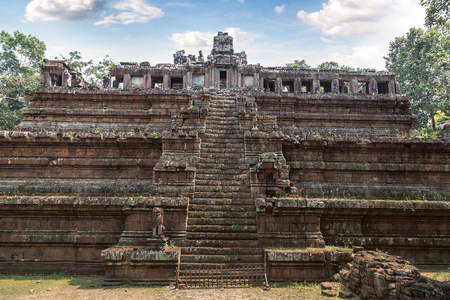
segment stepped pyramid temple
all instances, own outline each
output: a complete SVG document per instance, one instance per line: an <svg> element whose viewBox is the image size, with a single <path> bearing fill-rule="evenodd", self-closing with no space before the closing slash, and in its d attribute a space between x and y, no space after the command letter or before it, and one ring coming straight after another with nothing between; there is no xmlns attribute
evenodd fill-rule
<svg viewBox="0 0 450 300"><path fill-rule="evenodd" d="M178 282L178 286L252 283L326 280L350 260L353 245L399 255L417 265L450 265L450 159L449 130L445 137L433 139L418 138L408 97L401 93L395 74L370 70L359 72L331 69L306 69L290 67L265 67L248 64L245 52L234 52L232 36L219 31L210 55L186 55L183 50L174 54L174 64L159 64L124 62L112 67L100 87L91 86L63 60L44 60L41 64L41 87L27 95L23 123L13 131L0 130L0 273L43 273L106 274L104 284L166 284Z"/></svg>

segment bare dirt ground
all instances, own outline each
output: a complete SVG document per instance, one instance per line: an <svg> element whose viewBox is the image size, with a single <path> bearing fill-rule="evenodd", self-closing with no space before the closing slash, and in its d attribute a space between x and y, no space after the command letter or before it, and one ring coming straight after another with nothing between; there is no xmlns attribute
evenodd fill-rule
<svg viewBox="0 0 450 300"><path fill-rule="evenodd" d="M132 286L128 285L116 287L103 287L101 283L104 277L100 276L69 276L58 274L51 275L30 275L26 276L10 275L0 275L0 299L44 299L48 300L55 299L105 299L109 300L116 299L155 299L159 300L172 299L216 299L220 300L231 299L235 300L242 299L333 299L321 295L320 284L310 283L298 284L294 283L281 287L275 285L268 291L264 291L261 287L243 288L209 289L176 289L172 286L166 287L156 287Z"/></svg>
<svg viewBox="0 0 450 300"><path fill-rule="evenodd" d="M61 274L52 274L50 275L0 275L0 299L44 299L48 300L57 299L104 299L108 300L119 299L148 299L153 300L180 299L215 299L219 300L258 299L337 299L337 297L332 298L321 295L320 283L291 283L285 286L279 286L274 283L269 291L264 291L261 287L243 288L209 289L176 289L172 286L164 287L154 287L125 285L116 287L102 287L103 276L73 276ZM421 274L440 281L450 281L450 268L437 266L433 267L420 268Z"/></svg>

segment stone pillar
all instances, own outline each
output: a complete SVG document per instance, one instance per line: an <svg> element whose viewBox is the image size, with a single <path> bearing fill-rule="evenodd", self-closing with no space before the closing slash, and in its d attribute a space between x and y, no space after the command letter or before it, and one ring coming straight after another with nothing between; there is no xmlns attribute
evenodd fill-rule
<svg viewBox="0 0 450 300"><path fill-rule="evenodd" d="M297 93L301 93L302 91L302 83L301 78L295 78L294 81L294 92Z"/></svg>
<svg viewBox="0 0 450 300"><path fill-rule="evenodd" d="M339 94L339 80L337 79L333 79L331 83L331 93L338 94Z"/></svg>
<svg viewBox="0 0 450 300"><path fill-rule="evenodd" d="M151 76L150 74L146 74L145 76L144 74L144 88L146 89L150 89L151 87Z"/></svg>
<svg viewBox="0 0 450 300"><path fill-rule="evenodd" d="M240 77L238 73L237 68L234 68L229 71L229 72L231 75L231 84L230 86L234 88L239 86L239 85L238 81Z"/></svg>
<svg viewBox="0 0 450 300"><path fill-rule="evenodd" d="M129 74L124 74L123 79L123 88L126 89L130 89L131 87L131 75Z"/></svg>
<svg viewBox="0 0 450 300"><path fill-rule="evenodd" d="M316 94L319 93L320 93L320 81L319 79L315 79L313 80L312 93Z"/></svg>
<svg viewBox="0 0 450 300"><path fill-rule="evenodd" d="M240 88L242 87L242 75L243 74L239 73L237 75L237 87Z"/></svg>
<svg viewBox="0 0 450 300"><path fill-rule="evenodd" d="M276 79L275 92L281 92L282 88L282 79L281 77L277 77Z"/></svg>
<svg viewBox="0 0 450 300"><path fill-rule="evenodd" d="M350 82L350 88L351 94L357 94L358 92L358 82L354 77Z"/></svg>
<svg viewBox="0 0 450 300"><path fill-rule="evenodd" d="M187 88L191 88L193 84L192 81L192 73L191 71L187 73L185 77L186 77L186 82L184 82L184 86Z"/></svg>
<svg viewBox="0 0 450 300"><path fill-rule="evenodd" d="M372 78L369 83L368 93L374 95L374 94L378 94L378 85L376 80Z"/></svg>
<svg viewBox="0 0 450 300"><path fill-rule="evenodd" d="M164 74L163 77L163 89L169 89L170 87L170 76L168 74Z"/></svg>
<svg viewBox="0 0 450 300"><path fill-rule="evenodd" d="M260 88L262 91L265 87L264 86L264 78L260 78Z"/></svg>
<svg viewBox="0 0 450 300"><path fill-rule="evenodd" d="M212 78L212 84L215 88L219 88L220 86L220 70L219 70L216 68L214 68L214 70Z"/></svg>
<svg viewBox="0 0 450 300"><path fill-rule="evenodd" d="M49 73L50 72L45 72L44 77L44 87L48 87L51 86L51 77Z"/></svg>
<svg viewBox="0 0 450 300"><path fill-rule="evenodd" d="M260 89L261 85L260 84L260 77L259 73L255 73L254 76L253 87L257 89Z"/></svg>
<svg viewBox="0 0 450 300"><path fill-rule="evenodd" d="M70 87L71 85L71 76L66 70L62 75L62 87Z"/></svg>
<svg viewBox="0 0 450 300"><path fill-rule="evenodd" d="M210 78L211 71L210 73L209 71L205 73L205 84L204 82L205 87L209 87L211 81Z"/></svg>

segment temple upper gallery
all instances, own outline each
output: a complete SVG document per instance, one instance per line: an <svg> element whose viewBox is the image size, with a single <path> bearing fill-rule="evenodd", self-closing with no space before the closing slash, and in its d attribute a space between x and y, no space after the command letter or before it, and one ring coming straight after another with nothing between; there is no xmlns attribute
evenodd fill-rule
<svg viewBox="0 0 450 300"><path fill-rule="evenodd" d="M122 62L118 65L112 67L109 73L104 79L103 88L136 89L197 89L207 87L222 89L236 88L241 89L288 93L302 93L387 94L400 94L400 89L393 73L387 72L377 72L371 68L361 72L348 71L341 69L309 69L290 67L266 67L248 64L245 51L235 53L233 45L233 38L225 32L219 32L214 38L213 48L210 55L205 59L201 50L198 56L192 55L185 55L185 50L177 51L174 55L174 64L163 63L152 66L147 62ZM42 74L41 81L42 86L54 86L71 87L80 86L82 82L81 76L69 68L67 62L59 60L45 60L41 65Z"/></svg>

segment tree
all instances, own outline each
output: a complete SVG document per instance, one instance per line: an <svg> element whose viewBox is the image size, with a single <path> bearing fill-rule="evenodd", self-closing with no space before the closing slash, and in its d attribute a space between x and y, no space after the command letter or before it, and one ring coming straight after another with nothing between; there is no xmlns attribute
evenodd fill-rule
<svg viewBox="0 0 450 300"><path fill-rule="evenodd" d="M317 68L322 68L335 69L339 69L341 68L338 63L333 61L328 61L330 62L323 62L317 66L319 67Z"/></svg>
<svg viewBox="0 0 450 300"><path fill-rule="evenodd" d="M426 13L425 24L428 28L436 25L442 25L446 23L450 18L450 0L421 0L420 3L422 6L426 7Z"/></svg>
<svg viewBox="0 0 450 300"><path fill-rule="evenodd" d="M38 71L39 63L43 60L46 48L45 43L33 36L29 35L27 36L17 31L12 35L4 31L2 31L0 35L0 43L1 47L0 60L0 74L3 76L12 76L10 75L20 76L35 75Z"/></svg>
<svg viewBox="0 0 450 300"><path fill-rule="evenodd" d="M305 60L300 60L302 61L297 60L294 60L294 63L290 63L286 64L287 67L291 67L304 68L311 68L311 66L307 64Z"/></svg>
<svg viewBox="0 0 450 300"><path fill-rule="evenodd" d="M103 76L109 73L110 68L117 64L108 56L110 55L106 55L104 59L97 64L93 64L87 68L85 72L85 76L90 79L91 82L96 82L97 84L101 84L103 80Z"/></svg>
<svg viewBox="0 0 450 300"><path fill-rule="evenodd" d="M450 82L450 24L430 28L426 30L411 28L409 32L404 36L396 38L390 45L388 56L383 58L385 58L387 70L396 73L402 91L410 96L413 111L418 117L416 128L420 131L429 133L432 129L436 133L436 121L435 117L438 112L445 112L449 110Z"/></svg>
<svg viewBox="0 0 450 300"><path fill-rule="evenodd" d="M24 96L26 92L39 86L39 63L43 60L46 48L45 44L36 37L29 35L28 36L17 31L12 34L2 31L0 35L0 107L1 111L0 116L0 126L6 126L10 129L21 122L22 116L20 111L24 106Z"/></svg>
<svg viewBox="0 0 450 300"><path fill-rule="evenodd" d="M59 59L66 60L71 68L81 73L86 81L90 83L94 83L101 84L103 79L104 75L109 73L109 69L116 64L107 54L104 59L97 64L94 64L93 60L85 61L82 56L81 52L77 51L69 52L69 56L67 58L61 54L54 59Z"/></svg>

